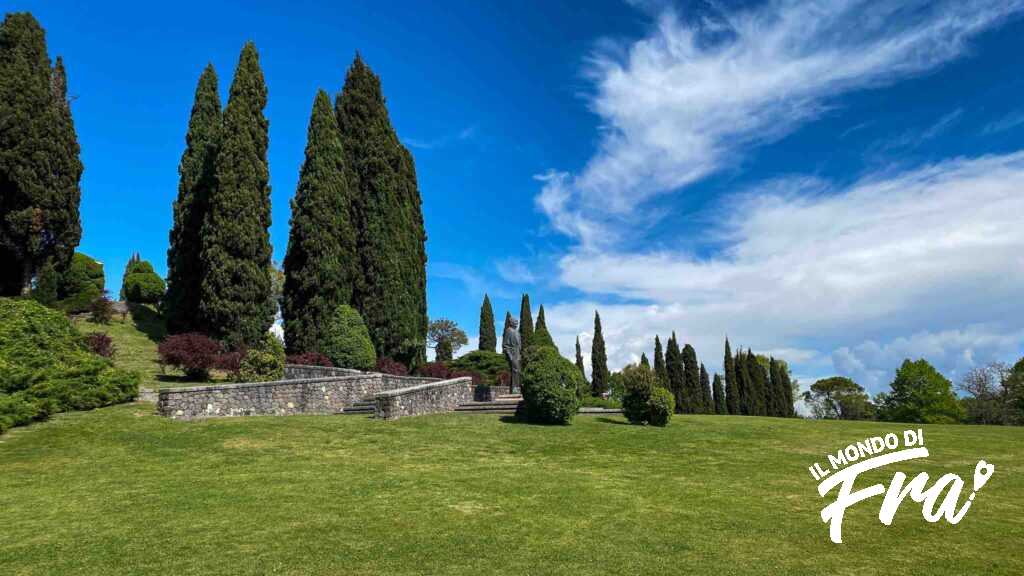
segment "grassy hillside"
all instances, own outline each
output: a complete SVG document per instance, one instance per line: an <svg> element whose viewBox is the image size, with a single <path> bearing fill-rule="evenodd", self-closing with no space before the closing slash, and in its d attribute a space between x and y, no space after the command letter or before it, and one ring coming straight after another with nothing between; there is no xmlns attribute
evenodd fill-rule
<svg viewBox="0 0 1024 576"><path fill-rule="evenodd" d="M895 466L912 475L925 470L933 480L950 471L970 480L976 460L994 462L997 470L959 526L923 521L920 505L907 500L889 528L877 521L879 497L848 510L842 545L832 544L818 515L824 504L806 467L827 453L871 435L904 429L898 425L701 416L679 417L666 429L629 426L618 418L579 417L572 427L542 427L507 422L495 416L443 415L386 422L351 416L258 417L186 423L154 417L151 404L134 404L59 417L0 437L0 502L5 537L0 538L0 562L9 574L610 574L1024 574L1020 545L1024 538L1024 428L924 426L931 458ZM893 469L864 476L860 482L891 480Z"/></svg>

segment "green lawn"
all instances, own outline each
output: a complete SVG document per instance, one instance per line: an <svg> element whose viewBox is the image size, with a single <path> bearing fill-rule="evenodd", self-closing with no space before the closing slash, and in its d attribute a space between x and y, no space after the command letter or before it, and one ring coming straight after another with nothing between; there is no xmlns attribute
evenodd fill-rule
<svg viewBox="0 0 1024 576"><path fill-rule="evenodd" d="M904 429L899 425L702 416L677 417L667 429L628 426L619 418L579 417L572 427L545 427L510 423L496 416L451 414L384 422L356 416L251 417L187 423L153 416L153 405L141 403L55 417L54 421L17 429L0 438L0 565L4 574L804 574L1024 574L1024 428L924 426L931 458L895 466L911 474L956 472L970 482L976 460L985 458L997 469L960 525L924 523L919 505L907 499L890 528L877 521L879 497L848 510L842 545L832 544L817 514L824 504L806 467L827 453L870 435ZM893 469L861 478L889 482Z"/></svg>

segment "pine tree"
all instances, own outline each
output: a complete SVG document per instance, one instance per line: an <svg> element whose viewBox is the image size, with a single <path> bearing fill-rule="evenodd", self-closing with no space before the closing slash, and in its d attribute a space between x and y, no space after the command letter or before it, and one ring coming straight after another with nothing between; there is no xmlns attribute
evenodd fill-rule
<svg viewBox="0 0 1024 576"><path fill-rule="evenodd" d="M682 350L682 360L684 368L684 381L683 396L685 403L683 409L683 413L699 413L703 412L703 404L698 362L694 348L689 344L685 344Z"/></svg>
<svg viewBox="0 0 1024 576"><path fill-rule="evenodd" d="M173 334L198 330L199 305L204 266L201 257L201 238L202 226L208 210L210 195L216 185L215 164L220 140L222 117L217 76L212 64L208 64L200 76L196 89L186 137L186 148L180 160L178 194L173 207L173 226L169 235L167 287L163 305L168 331Z"/></svg>
<svg viewBox="0 0 1024 576"><path fill-rule="evenodd" d="M715 413L715 409L709 376L702 362L700 366L701 403L701 413L711 414Z"/></svg>
<svg viewBox="0 0 1024 576"><path fill-rule="evenodd" d="M335 114L327 93L321 89L315 97L308 128L305 156L292 206L289 241L284 262L284 280L282 311L286 344L289 353L322 352L327 324L340 305L351 303L357 275L356 236L351 214L352 197L345 174L344 154Z"/></svg>
<svg viewBox="0 0 1024 576"><path fill-rule="evenodd" d="M62 60L58 57L55 68L51 69L44 32L32 15L27 13L8 14L0 25L0 271L0 296L28 295L36 273L49 260L60 274L68 267L81 235L79 216L81 164L78 144L67 96L66 74Z"/></svg>
<svg viewBox="0 0 1024 576"><path fill-rule="evenodd" d="M413 367L424 361L428 320L426 315L425 234L421 203L412 156L400 143L390 121L379 79L357 54L347 73L344 87L334 103L352 191L360 269L353 296L353 304L365 320L379 357L389 357Z"/></svg>
<svg viewBox="0 0 1024 576"><path fill-rule="evenodd" d="M532 312L528 294L522 294L519 322L519 330L522 349L525 350L530 346L530 340L534 331Z"/></svg>
<svg viewBox="0 0 1024 576"><path fill-rule="evenodd" d="M595 310L594 331L591 359L592 366L591 383L591 388L593 396L600 396L609 390L609 372L607 366L607 358L605 345L599 313Z"/></svg>
<svg viewBox="0 0 1024 576"><path fill-rule="evenodd" d="M750 403L752 415L763 416L767 415L767 410L765 402L766 397L767 381L765 369L761 366L753 352L748 349L746 364L747 371L750 376L750 385L749 389L751 398Z"/></svg>
<svg viewBox="0 0 1024 576"><path fill-rule="evenodd" d="M577 368L580 372L585 382L587 381L586 373L585 368L579 336L577 334L576 341L576 364Z"/></svg>
<svg viewBox="0 0 1024 576"><path fill-rule="evenodd" d="M725 345L724 360L725 382L725 402L727 414L738 415L742 413L740 398L740 391L738 385L735 361L731 351L729 340L726 338Z"/></svg>
<svg viewBox="0 0 1024 576"><path fill-rule="evenodd" d="M747 364L746 357L742 350L738 350L735 355L734 362L737 378L737 387L739 391L740 407L740 413L743 415L753 415L751 404L752 395L750 389L750 377Z"/></svg>
<svg viewBox="0 0 1024 576"><path fill-rule="evenodd" d="M658 384L662 387L668 389L669 387L668 377L666 369L666 362L659 336L656 334L654 353L654 371Z"/></svg>
<svg viewBox="0 0 1024 576"><path fill-rule="evenodd" d="M268 230L270 223L270 199L269 174L266 156L268 144L268 123L263 113L268 95L255 47L250 41L242 49L224 116L222 139L216 161L216 185L209 197L209 207L201 230L202 246L201 257L206 269L201 285L200 324L204 332L233 346L252 346L262 342L276 312L271 283L271 249Z"/></svg>
<svg viewBox="0 0 1024 576"><path fill-rule="evenodd" d="M557 348L546 326L545 312L542 304L538 312L537 321L531 339L530 346L548 346L553 348Z"/></svg>
<svg viewBox="0 0 1024 576"><path fill-rule="evenodd" d="M721 415L729 414L726 402L726 393L724 389L721 376L717 373L715 373L713 379L713 391L714 413Z"/></svg>
<svg viewBox="0 0 1024 576"><path fill-rule="evenodd" d="M485 294L483 302L481 306L479 326L479 344L478 349L482 351L496 352L497 343L492 305L487 294Z"/></svg>
<svg viewBox="0 0 1024 576"><path fill-rule="evenodd" d="M648 369L650 369L650 363L646 355L646 353L642 353L640 358L639 365Z"/></svg>
<svg viewBox="0 0 1024 576"><path fill-rule="evenodd" d="M683 414L685 402L685 379L682 357L674 331L668 342L665 357L666 371L668 383L668 388L674 396L676 404L675 412Z"/></svg>

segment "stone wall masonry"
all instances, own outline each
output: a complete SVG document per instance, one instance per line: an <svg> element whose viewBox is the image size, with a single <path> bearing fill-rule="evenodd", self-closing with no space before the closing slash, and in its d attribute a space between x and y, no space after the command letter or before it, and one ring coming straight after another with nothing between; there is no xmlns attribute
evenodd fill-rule
<svg viewBox="0 0 1024 576"><path fill-rule="evenodd" d="M413 416L453 411L460 404L473 400L474 388L471 378L464 377L448 380L427 382L400 389L381 392L376 395L376 417L391 420L409 416Z"/></svg>
<svg viewBox="0 0 1024 576"><path fill-rule="evenodd" d="M306 365L286 364L284 371L284 380L309 379L331 377L340 377L363 374L361 371L352 369Z"/></svg>

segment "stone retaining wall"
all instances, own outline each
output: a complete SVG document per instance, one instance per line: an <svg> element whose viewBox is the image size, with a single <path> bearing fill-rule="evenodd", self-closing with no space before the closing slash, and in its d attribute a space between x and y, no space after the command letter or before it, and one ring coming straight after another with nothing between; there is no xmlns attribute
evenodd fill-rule
<svg viewBox="0 0 1024 576"><path fill-rule="evenodd" d="M341 368L305 365L286 364L284 371L284 380L305 379L348 376L362 374L359 370Z"/></svg>
<svg viewBox="0 0 1024 576"><path fill-rule="evenodd" d="M474 388L471 377L463 377L449 380L428 382L401 389L381 392L376 395L376 417L386 419L395 419L403 417L453 411L460 404L473 400Z"/></svg>

